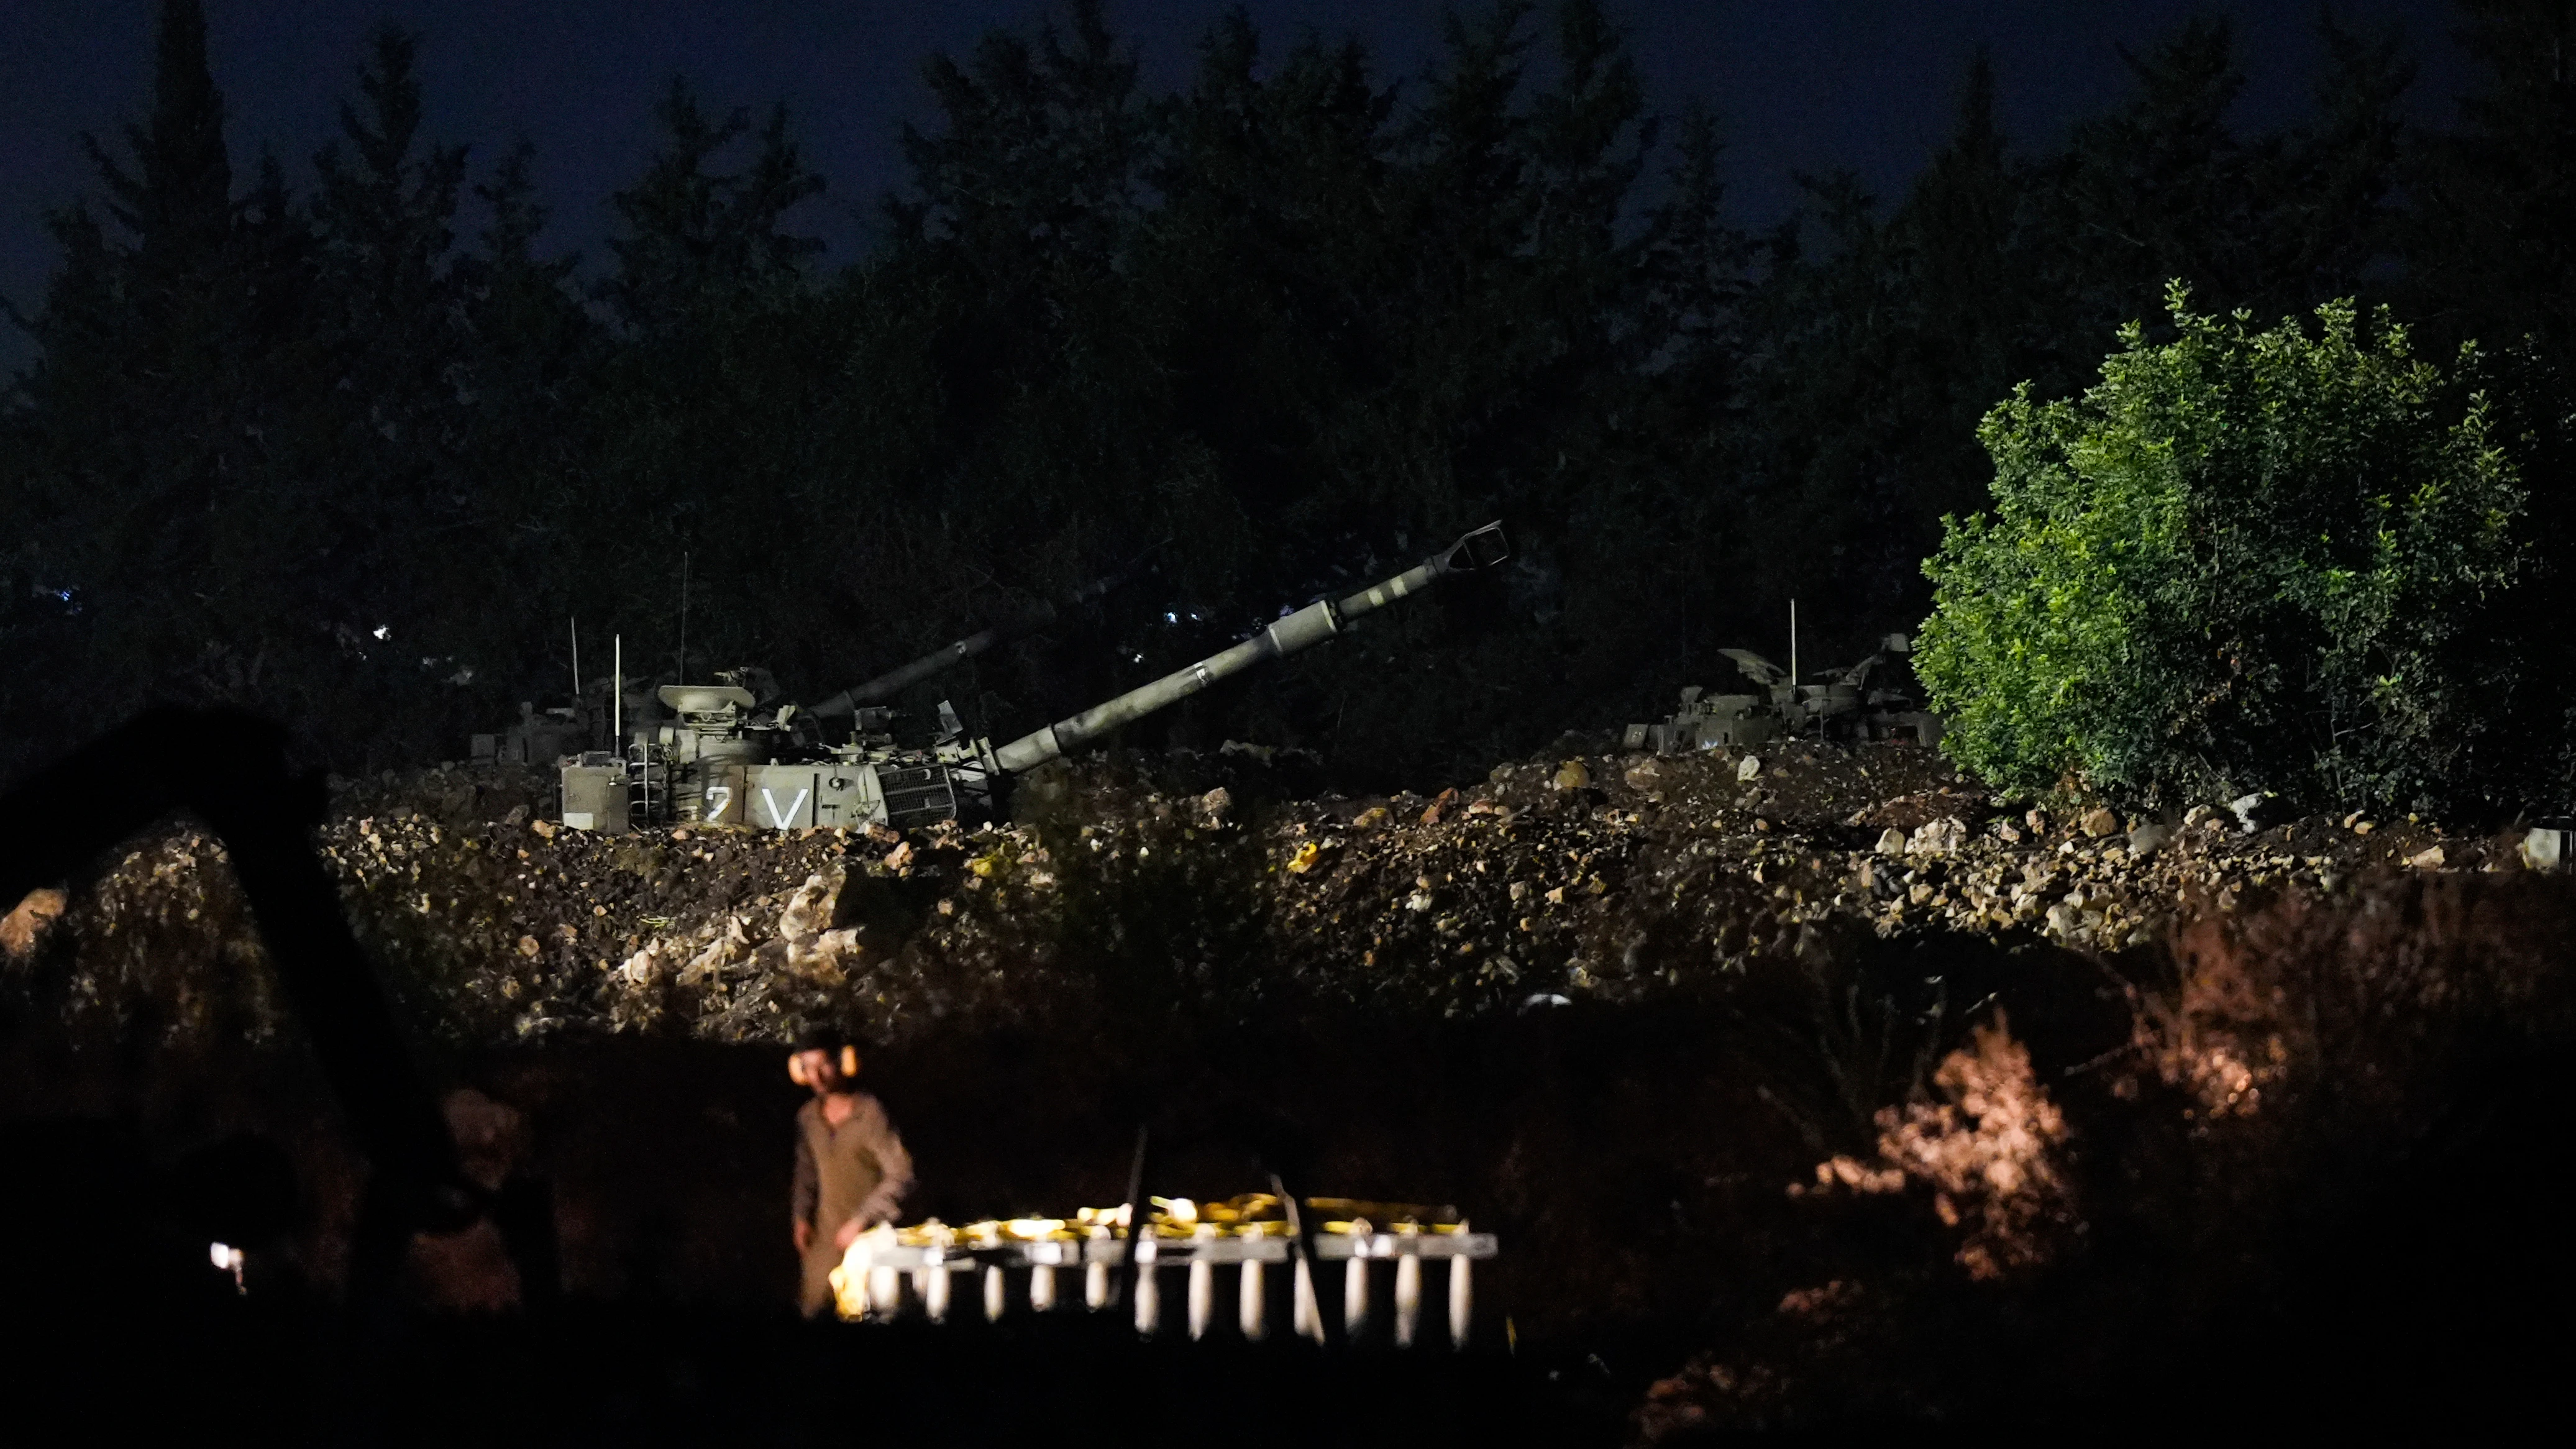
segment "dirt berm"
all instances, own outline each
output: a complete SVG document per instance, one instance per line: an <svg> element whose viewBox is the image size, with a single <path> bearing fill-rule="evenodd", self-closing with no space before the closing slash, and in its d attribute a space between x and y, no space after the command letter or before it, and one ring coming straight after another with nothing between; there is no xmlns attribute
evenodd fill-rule
<svg viewBox="0 0 2576 1449"><path fill-rule="evenodd" d="M2518 867L2513 839L2453 838L2423 823L2309 819L2252 834L2212 811L2169 825L2092 810L2013 809L1913 746L1804 746L1676 759L1580 751L1497 767L1486 782L1430 797L1262 799L1258 767L1219 757L1098 758L1022 788L1019 826L769 832L677 828L602 838L544 820L545 781L533 772L450 767L347 789L319 842L362 935L416 1013L449 1040L487 1045L598 1031L671 1031L723 1041L780 1041L827 1017L891 1044L940 1022L1040 1021L1063 989L1089 990L1087 955L1165 956L1216 994L1311 996L1444 1016L1579 999L1637 1000L1794 951L1803 931L1965 932L2002 942L2114 950L2157 942L2177 911L2292 886L2329 891L2376 866L2459 871ZM187 1031L225 999L248 996L247 1030L272 1026L254 982L235 968L260 954L215 842L182 827L138 844L76 892L49 957L70 975L79 1009L119 1012L158 997Z"/></svg>

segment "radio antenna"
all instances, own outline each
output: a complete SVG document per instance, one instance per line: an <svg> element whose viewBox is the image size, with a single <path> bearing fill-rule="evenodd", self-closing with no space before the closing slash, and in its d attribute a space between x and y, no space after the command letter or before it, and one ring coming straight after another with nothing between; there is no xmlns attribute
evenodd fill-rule
<svg viewBox="0 0 2576 1449"><path fill-rule="evenodd" d="M1793 596L1789 604L1789 621L1791 665L1790 672L1790 730L1794 737L1799 722L1796 718L1801 703L1798 692L1800 680L1797 604Z"/></svg>
<svg viewBox="0 0 2576 1449"><path fill-rule="evenodd" d="M690 555L684 549L679 639L678 683L686 684L686 645L690 583Z"/></svg>

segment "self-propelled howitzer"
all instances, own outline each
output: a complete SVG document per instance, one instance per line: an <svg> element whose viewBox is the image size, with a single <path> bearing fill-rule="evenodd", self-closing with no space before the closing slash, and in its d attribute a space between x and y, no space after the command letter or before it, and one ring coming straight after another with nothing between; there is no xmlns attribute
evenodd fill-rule
<svg viewBox="0 0 2576 1449"><path fill-rule="evenodd" d="M657 738L632 741L623 758L595 752L567 763L563 775L564 824L609 832L663 820L772 829L878 824L919 825L989 809L998 778L1025 772L1232 676L1329 640L1357 618L1428 588L1449 575L1494 566L1510 556L1500 522L1475 529L1414 567L1343 598L1319 600L1282 617L1233 647L1001 746L968 737L953 711L942 705L940 734L928 748L898 746L889 732L890 710L854 707L849 694L834 702L854 716L856 732L848 744L825 746L800 743L792 706L770 714L754 713L751 692L736 687L674 686L660 692L677 719L657 728Z"/></svg>

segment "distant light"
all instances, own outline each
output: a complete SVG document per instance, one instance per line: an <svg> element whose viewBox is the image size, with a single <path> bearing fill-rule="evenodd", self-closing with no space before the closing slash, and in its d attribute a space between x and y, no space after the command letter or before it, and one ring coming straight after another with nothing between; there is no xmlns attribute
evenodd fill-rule
<svg viewBox="0 0 2576 1449"><path fill-rule="evenodd" d="M389 639L389 626L379 626L373 632L373 637L380 641Z"/></svg>
<svg viewBox="0 0 2576 1449"><path fill-rule="evenodd" d="M227 1272L232 1276L237 1293L246 1293L244 1274L246 1255L242 1249L218 1241L209 1244L209 1258L212 1266L219 1271Z"/></svg>
<svg viewBox="0 0 2576 1449"><path fill-rule="evenodd" d="M1178 616L1176 612L1172 611L1167 611L1166 616L1167 623L1177 623Z"/></svg>

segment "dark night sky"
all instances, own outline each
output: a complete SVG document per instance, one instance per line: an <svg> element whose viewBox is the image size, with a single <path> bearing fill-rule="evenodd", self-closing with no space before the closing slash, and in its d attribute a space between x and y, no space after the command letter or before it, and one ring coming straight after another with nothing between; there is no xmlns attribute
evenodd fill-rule
<svg viewBox="0 0 2576 1449"><path fill-rule="evenodd" d="M965 51L984 30L1058 13L1040 0L747 0L729 5L692 0L208 0L213 65L228 102L237 174L266 146L300 179L352 83L370 29L388 18L420 33L432 135L471 143L485 164L518 134L535 140L555 245L602 257L610 191L637 174L654 141L649 107L670 75L685 74L712 104L790 105L812 162L832 183L803 219L844 260L865 247L876 195L899 180L898 125L929 110L919 62L934 50ZM2278 124L2300 114L2319 57L2309 0L2093 4L2048 0L1610 0L1641 61L1657 109L1704 97L1726 121L1738 220L1769 222L1795 200L1789 172L1850 167L1883 196L1899 192L1947 132L1966 62L1981 43L1993 49L2006 126L2020 145L2045 145L2126 90L2115 45L2145 45L2199 11L2234 18L2252 81L2241 114L2248 127ZM7 0L0 20L0 294L32 308L54 256L40 217L93 185L75 137L142 117L149 105L150 0ZM1386 77L1417 74L1437 47L1439 0L1244 0L1274 48L1311 27L1332 39L1356 30ZM2423 67L2412 106L2418 121L2444 123L2470 75L2447 36L2452 17L2444 0L2344 0L2337 9L2351 24L2402 24ZM1184 77L1198 37L1236 0L1112 0L1111 19L1140 49L1150 87ZM24 352L13 334L0 356Z"/></svg>

